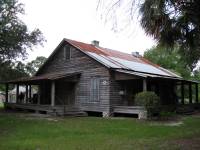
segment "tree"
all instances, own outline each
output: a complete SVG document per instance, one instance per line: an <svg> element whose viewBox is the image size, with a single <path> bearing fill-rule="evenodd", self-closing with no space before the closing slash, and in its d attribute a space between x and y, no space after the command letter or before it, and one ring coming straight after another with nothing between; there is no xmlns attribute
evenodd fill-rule
<svg viewBox="0 0 200 150"><path fill-rule="evenodd" d="M21 20L20 21L19 15L23 15L24 13L23 4L20 3L16 0L1 0L0 3L0 63L1 67L0 72L0 80L5 80L11 79L13 78L10 72L18 70L16 67L21 67L14 64L18 63L16 64L21 65L23 64L20 64L15 60L26 59L28 55L27 50L27 49L31 49L35 45L41 44L44 42L44 38L40 30L38 29L32 30L34 31L29 31L28 28L25 23Z"/></svg>
<svg viewBox="0 0 200 150"><path fill-rule="evenodd" d="M38 56L36 59L28 63L27 62L26 68L26 72L30 75L34 75L41 66L43 65L47 58L42 56Z"/></svg>
<svg viewBox="0 0 200 150"><path fill-rule="evenodd" d="M14 62L16 63L10 62L6 61L8 62L1 63L0 72L1 73L0 76L0 81L6 81L15 79L23 77L27 77L29 76L25 69L26 67L24 66L27 66L20 61ZM4 91L5 90L5 86L1 84L0 85L0 91Z"/></svg>
<svg viewBox="0 0 200 150"><path fill-rule="evenodd" d="M0 68L0 72L4 72L0 75L0 81L5 80L3 81L13 80L19 78L25 77L29 77L35 74L36 72L46 60L47 58L42 56L38 56L36 59L31 61L26 64L20 61L12 62L6 62L2 63ZM4 86L0 84L0 91L6 90Z"/></svg>
<svg viewBox="0 0 200 150"><path fill-rule="evenodd" d="M26 58L27 54L27 48L32 48L34 44L35 45L40 44L44 41L44 39L40 30L38 29L33 30L35 31L29 31L27 27L24 22L21 21L18 16L25 13L24 12L23 5L16 0L1 0L0 3L0 40L1 38L0 47L0 58L1 62L2 62L19 58Z"/></svg>
<svg viewBox="0 0 200 150"><path fill-rule="evenodd" d="M192 78L191 77L191 72L192 72L190 68L187 64L185 60L182 58L178 52L180 50L177 47L170 51L167 49L160 46L156 46L158 47L154 47L144 52L144 57L149 60L156 64L157 64L164 68L171 70L173 72L180 74L183 78L188 79Z"/></svg>
<svg viewBox="0 0 200 150"><path fill-rule="evenodd" d="M200 11L199 13L200 7L200 0L157 0L153 1L149 0L145 0L140 9L141 17L141 24L147 34L153 36L157 40L158 40L160 44L165 45L163 46L173 47L178 44L180 49L180 53L182 57L186 60L192 71L197 63L200 57Z"/></svg>
<svg viewBox="0 0 200 150"><path fill-rule="evenodd" d="M99 0L98 7L102 7L106 9L106 11L104 10L106 20L109 18L114 21L114 25L119 24L120 23L115 21L119 13L118 10L125 10L119 12L123 13L122 17L127 18L122 20L128 20L135 21L133 17L135 13L135 10L139 10L138 12L139 16L139 20L141 24L147 35L152 36L160 44L166 47L174 48L175 46L179 45L179 52L181 56L186 61L192 71L194 69L200 57L200 1L198 0L131 0L127 1L121 0L113 0L107 1L103 0Z"/></svg>
<svg viewBox="0 0 200 150"><path fill-rule="evenodd" d="M3 72L0 77L0 80L9 80L18 78L22 77L26 77L29 75L26 72L25 68L25 64L24 64L20 61L16 62L11 64L13 65L9 65L12 63L8 62L2 63L0 68L0 72ZM10 66L15 66L13 67Z"/></svg>

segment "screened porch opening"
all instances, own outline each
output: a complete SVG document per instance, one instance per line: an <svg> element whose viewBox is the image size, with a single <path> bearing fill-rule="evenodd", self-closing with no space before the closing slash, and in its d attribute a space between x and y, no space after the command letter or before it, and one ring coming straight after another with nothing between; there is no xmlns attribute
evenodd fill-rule
<svg viewBox="0 0 200 150"><path fill-rule="evenodd" d="M32 77L28 78L24 78L11 81L5 83L6 87L6 96L5 104L6 108L12 108L37 111L43 113L52 113L65 114L67 110L74 111L78 109L75 105L75 91L76 83L79 81L80 73L73 73L71 74L55 74L39 76ZM15 89L12 91L8 91L11 87L12 85Z"/></svg>

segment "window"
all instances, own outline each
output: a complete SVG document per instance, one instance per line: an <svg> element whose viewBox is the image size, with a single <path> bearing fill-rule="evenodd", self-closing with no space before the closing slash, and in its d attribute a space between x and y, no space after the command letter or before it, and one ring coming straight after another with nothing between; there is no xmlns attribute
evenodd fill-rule
<svg viewBox="0 0 200 150"><path fill-rule="evenodd" d="M99 102L100 98L99 97L99 88L100 82L99 78L91 78L90 83L90 102Z"/></svg>
<svg viewBox="0 0 200 150"><path fill-rule="evenodd" d="M64 58L65 60L69 60L71 57L71 47L69 46L65 46L64 49Z"/></svg>

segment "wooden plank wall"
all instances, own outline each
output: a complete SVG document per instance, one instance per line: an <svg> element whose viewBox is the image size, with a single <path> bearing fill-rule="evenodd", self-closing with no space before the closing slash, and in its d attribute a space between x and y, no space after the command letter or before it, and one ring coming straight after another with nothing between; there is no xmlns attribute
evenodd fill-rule
<svg viewBox="0 0 200 150"><path fill-rule="evenodd" d="M100 112L109 111L110 107L109 98L110 91L109 93L110 88L110 84L105 84L105 82L109 82L110 75L108 69L88 56L82 52L76 49L75 48L71 49L71 59L69 60L65 60L64 57L64 48L61 46L60 48L51 60L48 62L46 64L40 71L38 75L53 73L61 72L70 73L77 72L81 72L80 80L76 83L75 88L75 105L79 106L81 110L88 111L98 111ZM89 86L91 77L95 77L100 78L100 101L95 103L89 101L90 95L90 88Z"/></svg>
<svg viewBox="0 0 200 150"><path fill-rule="evenodd" d="M113 78L115 77L111 77L110 82L110 103L111 107L116 106L122 105L123 99L123 97L118 93L122 90L123 90L122 86L119 81L117 81Z"/></svg>

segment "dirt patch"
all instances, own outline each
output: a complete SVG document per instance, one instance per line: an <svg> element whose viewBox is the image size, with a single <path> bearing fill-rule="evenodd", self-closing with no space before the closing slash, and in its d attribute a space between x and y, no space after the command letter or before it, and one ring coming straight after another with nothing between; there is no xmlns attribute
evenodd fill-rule
<svg viewBox="0 0 200 150"><path fill-rule="evenodd" d="M153 120L149 120L150 124L153 125L157 125L161 126L159 125L166 126L180 126L184 124L183 119L183 117L179 115L175 115L175 116L164 118L160 118L156 120L157 119Z"/></svg>
<svg viewBox="0 0 200 150"><path fill-rule="evenodd" d="M157 126L155 125L160 126L180 126L184 124L183 121L161 121L157 122L153 122L149 123L153 126Z"/></svg>
<svg viewBox="0 0 200 150"><path fill-rule="evenodd" d="M0 109L0 115L5 115L3 116L7 115L11 115L26 119L27 120L40 119L44 119L49 121L53 121L56 122L63 119L64 118L58 117L56 117L46 114L35 113L23 111L11 110Z"/></svg>
<svg viewBox="0 0 200 150"><path fill-rule="evenodd" d="M183 122L182 121L178 121L176 122L168 122L163 124L163 125L168 126L179 126L183 125Z"/></svg>
<svg viewBox="0 0 200 150"><path fill-rule="evenodd" d="M57 122L58 121L63 119L60 117L56 117L49 115L45 114L33 113L22 113L17 116L22 117L29 120L38 119L45 119L45 120Z"/></svg>
<svg viewBox="0 0 200 150"><path fill-rule="evenodd" d="M197 137L193 137L189 139L179 139L172 142L172 144L176 144L178 148L180 148L182 150L200 150L200 138L198 135Z"/></svg>

